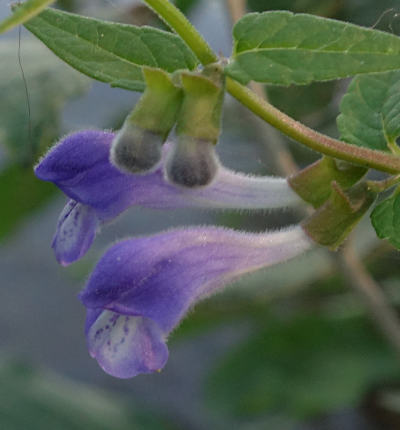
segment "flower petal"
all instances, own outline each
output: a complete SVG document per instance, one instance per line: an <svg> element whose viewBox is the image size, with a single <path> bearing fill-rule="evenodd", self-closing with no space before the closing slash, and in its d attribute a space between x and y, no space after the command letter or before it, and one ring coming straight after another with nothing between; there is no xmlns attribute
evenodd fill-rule
<svg viewBox="0 0 400 430"><path fill-rule="evenodd" d="M99 223L98 218L94 210L88 206L83 205L73 200L69 200L60 215L57 226L56 232L53 239L52 245L58 262L63 265L67 265L81 258L87 251L90 247L95 237Z"/></svg>
<svg viewBox="0 0 400 430"><path fill-rule="evenodd" d="M110 145L114 135L113 133L91 130L72 134L53 147L35 168L35 174L40 179L53 182L68 196L72 199L96 209L100 220L112 219L128 207L131 203L133 187L132 176L121 173L118 169L111 165L109 158Z"/></svg>
<svg viewBox="0 0 400 430"><path fill-rule="evenodd" d="M173 209L179 207L197 207L215 209L262 209L282 207L298 204L301 199L291 190L285 178L256 177L234 172L219 165L214 180L210 186L196 189L189 189L174 186L165 180L162 166L150 173L141 175L123 174L109 162L110 145L114 137L113 133L91 130L69 135L54 147L41 161L34 171L40 179L54 182L71 199L93 209L100 225L110 221L131 206L136 205L160 209ZM65 263L71 263L82 256L85 252L75 252L76 259L71 252L68 259L60 257ZM163 163L172 149L171 144L165 144L163 148Z"/></svg>
<svg viewBox="0 0 400 430"><path fill-rule="evenodd" d="M300 199L290 187L285 178L259 177L236 173L219 165L214 182L208 187L192 190L174 186L166 181L161 167L151 173L140 175L123 174L109 162L110 146L115 134L100 131L90 130L69 135L53 148L36 167L35 174L41 179L53 182L71 198L96 209L100 219L105 220L113 218L132 205L139 205L152 208L165 209L181 207L224 208L237 209L264 209L291 206L299 203ZM163 148L163 162L173 149L172 145L166 143Z"/></svg>
<svg viewBox="0 0 400 430"><path fill-rule="evenodd" d="M142 373L150 373L159 370L164 367L168 357L168 350L165 344L163 335L159 327L152 320L138 316L130 316L122 315L109 311L103 311L92 324L88 330L87 336L89 351L92 357L96 359L103 370L113 376L121 378L130 378Z"/></svg>
<svg viewBox="0 0 400 430"><path fill-rule="evenodd" d="M311 242L300 226L276 232L259 234L241 232L215 227L197 227L199 228L178 229L147 237L125 240L111 247L102 258L97 265L80 297L86 307L108 309L122 314L137 315L152 319L166 334L176 326L192 304L245 273L285 261L303 252L311 247Z"/></svg>

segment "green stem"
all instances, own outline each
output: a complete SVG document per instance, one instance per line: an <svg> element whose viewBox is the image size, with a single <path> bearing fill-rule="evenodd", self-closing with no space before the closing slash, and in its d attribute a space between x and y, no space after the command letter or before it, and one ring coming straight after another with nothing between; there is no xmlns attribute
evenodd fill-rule
<svg viewBox="0 0 400 430"><path fill-rule="evenodd" d="M317 132L291 118L258 96L249 89L228 77L226 81L226 86L230 94L258 116L288 136L312 149L329 156L397 175L400 171L400 157L386 153L348 144ZM171 3L167 0L144 0L187 44L204 66L208 64L218 61L218 58L204 39L182 13Z"/></svg>
<svg viewBox="0 0 400 430"><path fill-rule="evenodd" d="M233 79L227 77L226 86L229 93L254 113L288 136L302 143L312 149L329 156L365 166L381 171L393 174L400 173L400 158L390 154L348 144L339 140L331 138L316 131L302 124L280 111L265 100L259 98L256 94Z"/></svg>
<svg viewBox="0 0 400 430"><path fill-rule="evenodd" d="M195 54L202 64L205 65L218 61L217 55L213 52L211 48L201 35L188 20L183 13L167 0L144 0L166 23L171 28L183 39Z"/></svg>
<svg viewBox="0 0 400 430"><path fill-rule="evenodd" d="M366 181L367 183L368 188L372 191L379 193L387 190L400 182L400 175L395 175L383 180L378 181L370 180Z"/></svg>
<svg viewBox="0 0 400 430"><path fill-rule="evenodd" d="M396 140L388 140L387 143L388 146L391 151L394 155L400 155L400 147L396 144Z"/></svg>
<svg viewBox="0 0 400 430"><path fill-rule="evenodd" d="M29 0L24 3L20 4L15 4L11 5L11 7L13 14L5 19L5 20L0 22L0 34L1 34L29 20L40 13L42 10L55 1L56 0Z"/></svg>

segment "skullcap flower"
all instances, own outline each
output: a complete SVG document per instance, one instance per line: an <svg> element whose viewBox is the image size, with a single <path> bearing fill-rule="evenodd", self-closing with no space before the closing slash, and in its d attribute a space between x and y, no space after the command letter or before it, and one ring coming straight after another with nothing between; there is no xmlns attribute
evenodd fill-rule
<svg viewBox="0 0 400 430"><path fill-rule="evenodd" d="M234 172L219 165L214 181L207 187L196 189L189 189L175 186L166 180L162 164L155 171L140 175L133 175L122 172L110 162L110 147L115 135L108 131L86 130L69 135L52 148L35 168L35 174L40 179L52 182L60 188L70 199L60 215L52 245L59 264L67 265L81 258L89 249L100 227L104 224L112 220L128 208L135 205L158 209L169 209L189 207L198 207L212 209L266 209L290 206L300 202L299 197L293 192L285 179L270 177L256 177ZM167 159L172 147L166 143L163 148L163 160Z"/></svg>
<svg viewBox="0 0 400 430"><path fill-rule="evenodd" d="M283 262L304 252L311 246L311 242L300 226L283 230L258 234L241 232L215 227L196 227L172 230L151 236L125 240L113 245L99 261L80 297L87 310L86 332L88 347L91 355L107 373L120 378L129 378L142 373L149 373L162 369L168 358L166 339L192 306L201 299L214 293L244 274Z"/></svg>

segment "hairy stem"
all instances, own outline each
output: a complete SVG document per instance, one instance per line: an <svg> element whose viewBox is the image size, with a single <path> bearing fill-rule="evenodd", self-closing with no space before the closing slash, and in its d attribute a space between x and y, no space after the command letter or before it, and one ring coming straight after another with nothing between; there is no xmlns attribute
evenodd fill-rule
<svg viewBox="0 0 400 430"><path fill-rule="evenodd" d="M180 10L167 0L145 0L143 1L160 16L170 28L174 30L187 44L197 57L202 64L205 65L218 61L218 58L209 45Z"/></svg>
<svg viewBox="0 0 400 430"><path fill-rule="evenodd" d="M383 180L378 181L370 180L366 181L369 189L377 193L383 192L396 185L400 182L400 175L396 175L390 177Z"/></svg>
<svg viewBox="0 0 400 430"><path fill-rule="evenodd" d="M314 150L326 155L379 170L385 172L395 174L400 172L400 158L386 153L352 145L346 143L329 137L318 132L300 123L279 110L265 100L259 97L252 91L231 78L227 78L226 85L230 94L257 115L288 136L296 140Z"/></svg>
<svg viewBox="0 0 400 430"><path fill-rule="evenodd" d="M268 145L268 156L273 158L274 163L280 175L288 177L297 172L298 168L290 152L286 147L286 143L283 139L281 134L274 128L262 122L262 131L265 141ZM233 24L244 16L246 12L246 6L247 0L226 0L231 18ZM262 84L253 81L250 83L250 87L259 98L267 100L267 95Z"/></svg>

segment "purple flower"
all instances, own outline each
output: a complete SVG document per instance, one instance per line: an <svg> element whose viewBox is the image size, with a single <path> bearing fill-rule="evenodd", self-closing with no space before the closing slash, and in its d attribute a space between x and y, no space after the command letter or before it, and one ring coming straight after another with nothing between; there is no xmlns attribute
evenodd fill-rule
<svg viewBox="0 0 400 430"><path fill-rule="evenodd" d="M152 236L126 240L118 243L108 250L97 265L80 297L87 309L86 334L90 353L107 373L120 378L129 378L138 374L157 371L165 365L168 355L165 340L191 307L199 300L215 292L243 274L283 262L300 254L311 246L311 242L299 226L280 231L258 234L241 232L215 227L198 227L168 231Z"/></svg>
<svg viewBox="0 0 400 430"><path fill-rule="evenodd" d="M90 247L99 228L105 223L110 221L131 206L136 205L159 209L168 209L180 207L192 207L236 209L264 209L289 206L300 203L300 199L291 189L285 179L266 177L255 177L233 172L219 165L215 179L208 187L192 190L172 185L165 179L162 165L155 171L141 175L132 175L121 172L109 162L110 145L115 135L111 132L88 130L69 135L51 149L35 168L35 174L40 179L53 182L71 199L61 213L53 241L53 247L58 261L63 265L67 265L82 257ZM163 146L163 162L167 157L171 146L167 144Z"/></svg>

